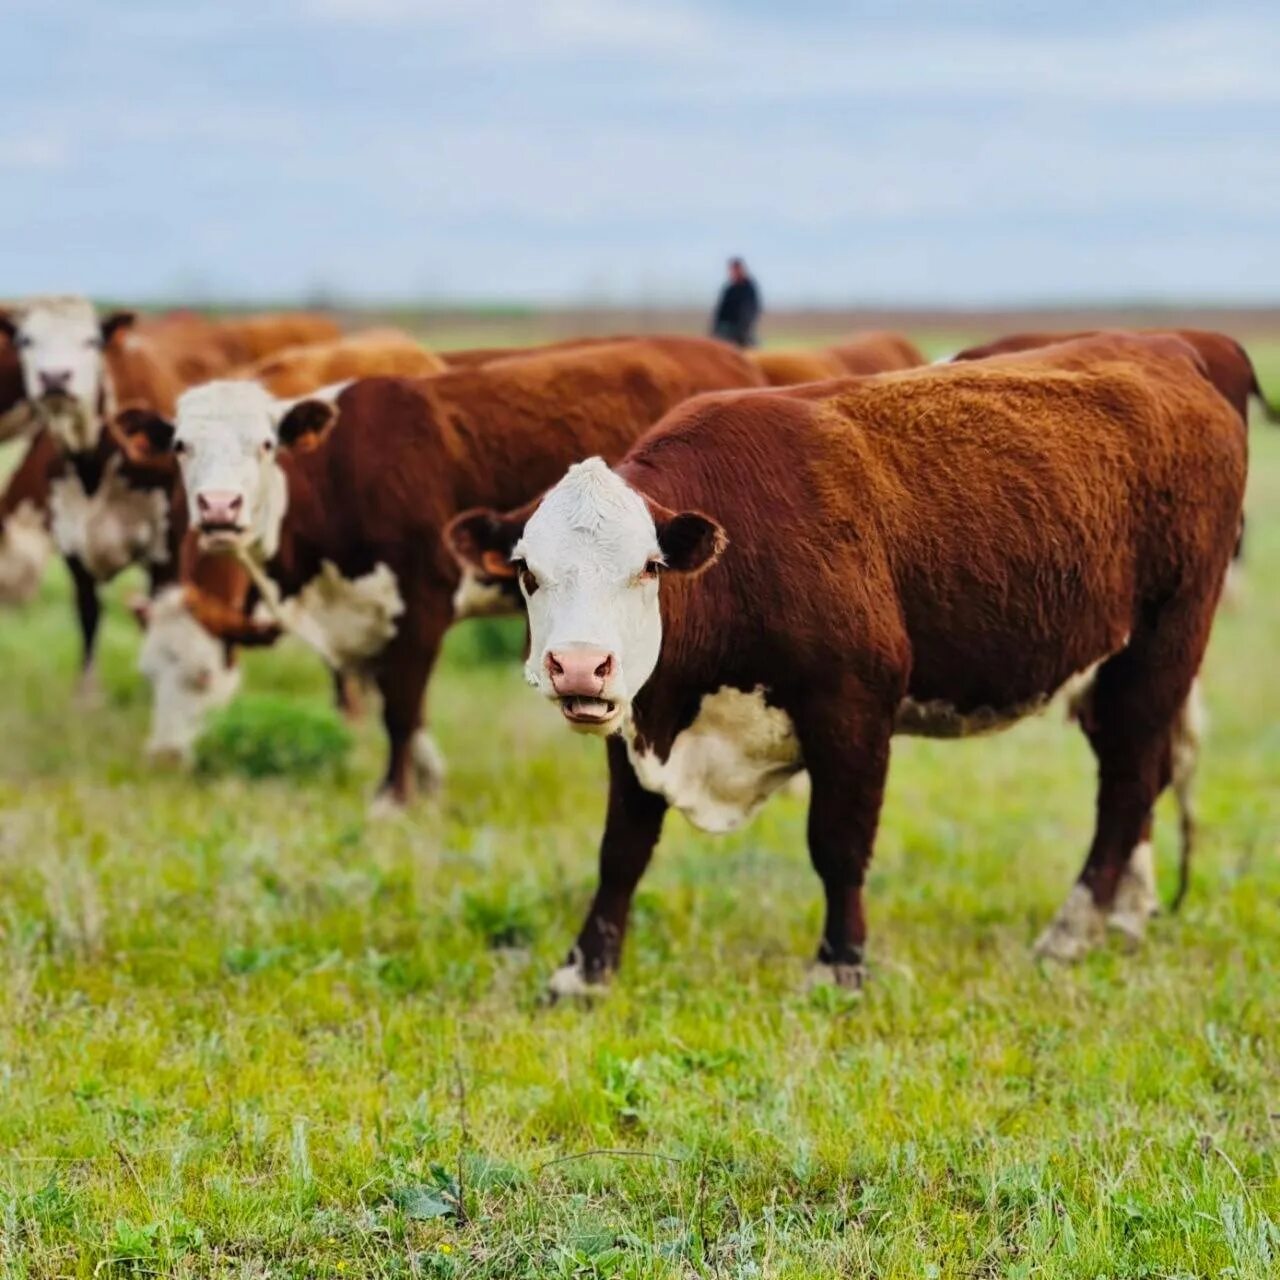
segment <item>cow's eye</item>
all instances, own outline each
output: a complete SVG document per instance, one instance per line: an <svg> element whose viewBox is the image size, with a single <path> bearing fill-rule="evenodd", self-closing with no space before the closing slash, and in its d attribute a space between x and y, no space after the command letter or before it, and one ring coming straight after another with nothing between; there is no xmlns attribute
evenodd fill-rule
<svg viewBox="0 0 1280 1280"><path fill-rule="evenodd" d="M274 442L271 440L264 440L261 445L261 451L264 455L268 455L272 453L274 449Z"/></svg>
<svg viewBox="0 0 1280 1280"><path fill-rule="evenodd" d="M517 560L512 562L517 570L520 583L526 595L531 597L538 590L539 584L536 577L523 560Z"/></svg>
<svg viewBox="0 0 1280 1280"><path fill-rule="evenodd" d="M175 441L172 447L172 452L177 456L186 455L188 447L185 441L180 439Z"/></svg>
<svg viewBox="0 0 1280 1280"><path fill-rule="evenodd" d="M29 336L23 335L19 335L15 341L15 345L20 349L28 349L33 345L33 341Z"/></svg>
<svg viewBox="0 0 1280 1280"><path fill-rule="evenodd" d="M87 349L100 350L103 348L103 340L99 337L91 337L84 342Z"/></svg>
<svg viewBox="0 0 1280 1280"><path fill-rule="evenodd" d="M652 558L646 561L641 577L645 579L652 579L657 578L663 566L663 562L657 558Z"/></svg>

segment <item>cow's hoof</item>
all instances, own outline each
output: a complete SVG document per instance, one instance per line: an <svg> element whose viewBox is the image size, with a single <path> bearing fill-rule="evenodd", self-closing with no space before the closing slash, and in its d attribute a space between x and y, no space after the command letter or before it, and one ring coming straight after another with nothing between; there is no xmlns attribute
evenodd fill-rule
<svg viewBox="0 0 1280 1280"><path fill-rule="evenodd" d="M1097 907L1089 890L1083 884L1077 884L1053 921L1036 942L1034 950L1035 957L1065 963L1076 963L1100 943L1104 935L1105 921L1103 914Z"/></svg>
<svg viewBox="0 0 1280 1280"><path fill-rule="evenodd" d="M402 818L407 814L407 804L390 790L383 790L378 793L370 803L367 815L370 820L376 822L385 822Z"/></svg>
<svg viewBox="0 0 1280 1280"><path fill-rule="evenodd" d="M96 674L92 669L83 672L78 680L74 697L75 705L82 710L91 710L98 709L103 704L103 693Z"/></svg>
<svg viewBox="0 0 1280 1280"><path fill-rule="evenodd" d="M831 963L820 960L814 963L807 972L805 984L806 990L812 991L816 989L833 987L850 993L861 994L867 980L867 971L865 965L860 962L854 963Z"/></svg>
<svg viewBox="0 0 1280 1280"><path fill-rule="evenodd" d="M548 1003L553 1004L563 1001L590 1002L607 994L608 988L603 976L593 982L587 975L581 955L575 951L566 963L553 973L547 983L546 994Z"/></svg>
<svg viewBox="0 0 1280 1280"><path fill-rule="evenodd" d="M1155 882L1154 851L1150 842L1144 841L1135 848L1120 882L1107 919L1107 927L1119 934L1128 946L1135 948L1141 944L1144 938L1148 921L1160 911Z"/></svg>

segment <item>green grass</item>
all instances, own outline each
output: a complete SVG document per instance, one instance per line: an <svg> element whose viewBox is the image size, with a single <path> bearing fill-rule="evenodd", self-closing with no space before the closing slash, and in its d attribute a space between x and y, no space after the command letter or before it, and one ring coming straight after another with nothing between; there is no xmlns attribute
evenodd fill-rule
<svg viewBox="0 0 1280 1280"><path fill-rule="evenodd" d="M1269 1277L1280 1273L1280 987L1275 978L1280 932L1280 679L1280 432L1255 427L1247 598L1219 621L1206 673L1213 727L1202 770L1203 845L1183 915L1158 921L1140 954L1104 949L1074 971L1039 970L1028 945L1066 895L1089 839L1092 762L1080 736L1053 713L990 741L898 743L869 897L875 977L863 1001L803 993L803 963L816 944L821 898L805 852L802 802L779 796L745 833L713 840L674 817L640 896L623 970L609 998L590 1010L540 1005L541 985L570 942L590 893L604 802L599 744L572 737L522 685L505 636L458 629L433 692L434 729L452 769L445 801L385 825L366 819L383 747L376 722L361 725L346 772L310 783L155 773L141 757L147 710L132 624L117 606L104 633L105 706L87 713L72 706L75 640L60 567L35 605L0 624L0 1276L294 1276ZM286 646L247 659L246 688L326 706L330 686L312 657ZM1163 806L1159 844L1168 895L1174 826ZM1280 348L1269 349L1262 373L1280 387Z"/></svg>

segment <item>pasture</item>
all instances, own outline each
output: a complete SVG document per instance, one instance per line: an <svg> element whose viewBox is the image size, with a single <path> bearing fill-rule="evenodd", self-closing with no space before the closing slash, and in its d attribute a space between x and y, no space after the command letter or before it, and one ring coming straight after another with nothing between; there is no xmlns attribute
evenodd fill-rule
<svg viewBox="0 0 1280 1280"><path fill-rule="evenodd" d="M1064 899L1084 855L1092 819L1092 755L1057 709L1004 735L959 744L898 740L869 893L872 981L863 998L804 990L803 968L819 937L820 890L805 853L803 801L783 794L737 836L706 838L673 814L639 899L622 971L609 996L591 1008L543 1005L542 985L572 940L591 891L605 796L600 744L571 736L520 680L518 625L468 623L454 631L429 710L451 772L443 803L377 823L366 812L383 756L376 714L361 725L347 774L311 782L192 778L151 768L143 758L148 690L134 669L138 632L121 604L139 580L117 582L102 642L103 705L85 712L72 703L77 638L59 564L35 604L0 623L0 1273L7 1277L168 1275L198 1277L917 1277L1274 1276L1280 1269L1280 677L1280 430L1254 425L1247 582L1240 604L1220 616L1204 676L1211 721L1201 775L1202 842L1184 912L1157 920L1141 953L1110 946L1071 971L1036 966L1029 945ZM246 689L328 704L328 679L310 653L285 645L246 659ZM1157 836L1164 896L1171 892L1176 826L1166 799ZM1253 348L1264 385L1280 395L1280 343Z"/></svg>

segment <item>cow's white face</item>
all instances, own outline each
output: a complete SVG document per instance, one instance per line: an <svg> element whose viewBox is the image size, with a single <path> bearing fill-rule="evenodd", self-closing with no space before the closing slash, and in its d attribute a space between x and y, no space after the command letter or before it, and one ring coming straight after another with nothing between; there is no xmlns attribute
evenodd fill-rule
<svg viewBox="0 0 1280 1280"><path fill-rule="evenodd" d="M530 630L530 652L525 671L530 684L558 703L567 721L577 728L601 734L622 727L633 700L655 671L662 645L663 625L659 602L659 576L672 572L696 572L714 561L724 544L723 530L705 516L691 512L677 514L653 504L596 458L576 465L546 495L521 529L519 516L503 518L479 511L460 517L449 530L450 545L466 566L491 574L515 571L526 603Z"/></svg>
<svg viewBox="0 0 1280 1280"><path fill-rule="evenodd" d="M203 545L209 549L246 549L266 559L275 553L287 502L286 480L277 462L278 427L283 405L256 383L241 381L215 381L185 392L178 400L173 447L181 468L192 525L200 531Z"/></svg>
<svg viewBox="0 0 1280 1280"><path fill-rule="evenodd" d="M229 663L225 646L208 633L187 610L183 602L181 588L170 587L149 604L147 630L138 661L139 669L151 684L153 694L151 727L146 749L150 756L190 763L196 741L209 715L229 702L240 686L240 670Z"/></svg>
<svg viewBox="0 0 1280 1280"><path fill-rule="evenodd" d="M525 676L546 696L558 701L568 721L578 727L599 732L617 728L629 703L653 673L661 649L662 629L658 576L663 557L654 521L643 498L596 458L574 466L545 497L512 550L528 612L531 641Z"/></svg>
<svg viewBox="0 0 1280 1280"><path fill-rule="evenodd" d="M102 332L94 307L82 297L33 301L11 318L12 340L18 352L26 394L39 415L66 449L75 452L95 449L100 435L106 388Z"/></svg>

